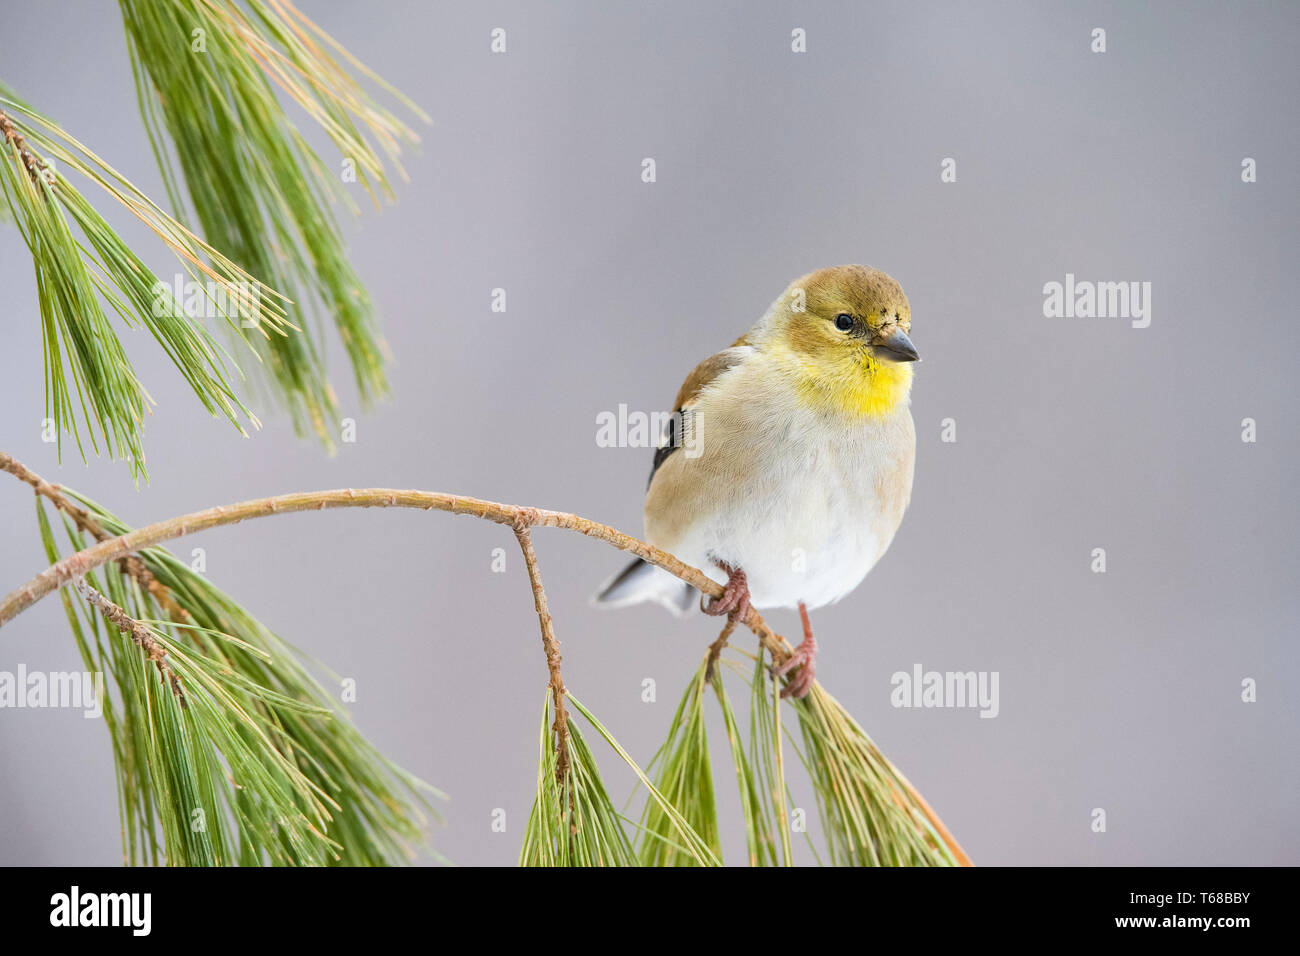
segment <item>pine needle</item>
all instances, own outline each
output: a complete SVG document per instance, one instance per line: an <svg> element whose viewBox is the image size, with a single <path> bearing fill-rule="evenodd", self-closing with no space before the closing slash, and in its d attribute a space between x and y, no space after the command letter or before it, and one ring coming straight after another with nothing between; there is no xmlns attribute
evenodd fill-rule
<svg viewBox="0 0 1300 956"><path fill-rule="evenodd" d="M853 866L956 866L959 862L914 798L908 784L842 706L817 684L811 692L794 705L806 747L806 756L800 755L813 782L832 865Z"/></svg>
<svg viewBox="0 0 1300 956"><path fill-rule="evenodd" d="M791 865L788 829L785 813L785 784L780 760L771 760L764 744L772 742L774 736L763 733L754 720L758 713L773 714L777 709L763 698L762 691L768 683L761 672L756 674L751 702L751 751L748 756L739 725L725 691L721 668L716 668L713 677L713 686L721 709L740 794L742 819L745 829L749 866ZM780 835L783 854L778 857L773 830ZM777 755L779 756L779 732L775 737Z"/></svg>
<svg viewBox="0 0 1300 956"><path fill-rule="evenodd" d="M71 435L84 459L83 428L91 451L129 460L135 477L146 477L142 424L152 402L124 350L109 314L115 314L127 328L144 325L210 413L225 416L242 431L240 416L256 427L257 421L237 397L230 382L230 357L172 293L173 283L160 281L64 174L73 171L102 189L144 223L172 251L182 271L198 288L214 290L226 308L214 311L241 340L244 326L260 328L263 335L285 336L286 319L276 295L152 203L121 174L0 83L0 193L33 258L44 349L47 417L54 422L61 456L63 434Z"/></svg>
<svg viewBox="0 0 1300 956"><path fill-rule="evenodd" d="M614 806L603 784L595 760L571 717L569 721L571 763L564 780L556 779L557 758L552 731L551 693L548 687L539 740L539 762L537 791L519 860L524 866L636 866L641 862L623 828L624 820ZM670 824L660 839L699 865L720 866L720 861L711 846L655 786L637 764L587 708L569 693L565 698L620 757L648 790L648 799L658 807Z"/></svg>
<svg viewBox="0 0 1300 956"><path fill-rule="evenodd" d="M402 145L419 141L412 129L374 101L330 52L427 121L426 117L284 0L120 0L141 110L175 210L187 208L177 184L182 181L204 236L247 270L294 300L288 314L299 335L266 337L255 343L299 432L310 428L330 447L337 420L335 395L327 379L319 324L328 316L345 347L363 404L386 393L387 350L380 337L369 297L350 261L330 205L333 200L355 209L343 183L344 164L375 203L392 197L385 165L405 177L398 160ZM321 126L339 151L342 160L334 171L313 151L287 117L277 90Z"/></svg>
<svg viewBox="0 0 1300 956"><path fill-rule="evenodd" d="M686 690L672 719L667 739L651 762L650 769L660 766L655 787L682 817L703 839L716 857L721 855L716 802L703 705L707 665L703 662ZM674 819L655 801L649 800L646 806L643 822L643 840L640 852L642 864L648 866L699 866L697 859L667 842L674 830Z"/></svg>
<svg viewBox="0 0 1300 956"><path fill-rule="evenodd" d="M71 628L87 670L104 673L113 690L103 702L103 714L113 747L126 863L184 865L385 865L409 862L423 841L428 815L437 818L428 800L442 795L387 760L366 742L326 689L306 672L296 652L224 593L162 548L142 551L140 559L156 583L145 588L125 560L86 575L88 585L131 617L166 654L157 660L68 588L60 592ZM117 536L131 529L90 500L63 489L83 504L106 532ZM42 498L36 508L47 557L56 561L60 552ZM74 551L86 546L85 534L64 514L64 530ZM168 594L165 609L157 594Z"/></svg>
<svg viewBox="0 0 1300 956"><path fill-rule="evenodd" d="M553 723L552 696L548 687L539 739L537 793L529 818L520 857L520 866L636 866L637 859L600 777L593 755L572 719L568 720L570 756L569 769L562 779L557 779L558 761L551 728Z"/></svg>
<svg viewBox="0 0 1300 956"><path fill-rule="evenodd" d="M794 802L786 780L786 743L808 772L821 813L823 831L832 865L901 866L948 866L960 863L905 780L841 706L818 685L800 702L781 701L779 684L769 679L761 647L750 682L749 738L747 747L724 687L722 667L715 667L711 682L721 710L740 795L740 819L745 835L749 866L793 866L790 809ZM703 700L708 658L688 686L671 721L667 739L650 765L658 768L656 788L686 823L707 840L714 855L720 856L716 799L705 727ZM695 865L669 841L672 818L652 799L644 812L644 839L640 852L643 866ZM806 746L800 750L782 726L781 706L794 707ZM807 837L812 854L821 862L816 845Z"/></svg>

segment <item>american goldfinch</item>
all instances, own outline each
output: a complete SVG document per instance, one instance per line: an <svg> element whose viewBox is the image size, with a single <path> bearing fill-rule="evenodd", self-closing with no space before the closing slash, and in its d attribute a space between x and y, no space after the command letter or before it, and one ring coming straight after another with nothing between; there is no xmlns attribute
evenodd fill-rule
<svg viewBox="0 0 1300 956"><path fill-rule="evenodd" d="M913 364L919 357L910 339L910 308L900 284L882 271L859 264L821 269L795 280L747 333L728 348L700 362L679 390L670 427L656 452L645 505L645 539L701 570L726 587L723 595L702 606L705 613L742 618L748 608L798 607L804 638L777 676L791 674L782 696L803 697L812 687L817 649L807 611L840 600L862 581L891 544L911 497L916 437L909 406ZM593 600L600 605L621 606L652 599L681 615L694 607L696 590L664 571L639 559L605 583Z"/></svg>

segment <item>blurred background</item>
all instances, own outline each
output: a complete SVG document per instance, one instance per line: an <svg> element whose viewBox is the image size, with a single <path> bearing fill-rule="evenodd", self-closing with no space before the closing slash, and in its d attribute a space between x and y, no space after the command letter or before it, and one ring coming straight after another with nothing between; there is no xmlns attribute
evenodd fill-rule
<svg viewBox="0 0 1300 956"><path fill-rule="evenodd" d="M1300 192L1296 188L1299 7L1280 3L927 3L304 3L304 11L433 115L396 205L344 222L355 266L369 286L394 354L392 400L363 413L335 339L330 367L357 438L332 458L262 405L263 429L246 439L205 413L145 332L124 338L157 407L145 433L151 483L135 488L126 466L44 444L40 327L30 257L14 229L0 226L2 448L44 476L90 495L136 525L213 505L290 491L352 486L417 487L576 512L638 535L650 450L596 445L598 413L667 410L685 373L745 330L792 278L819 266L862 261L890 272L908 292L921 364L912 396L919 444L913 503L891 550L856 593L814 616L822 648L818 675L935 808L977 864L1300 864L1297 531ZM293 643L358 683L354 719L382 751L450 794L432 844L456 864L513 864L535 789L537 734L547 676L524 568L508 529L438 513L355 511L282 516L195 535L173 549L205 548L208 575ZM534 538L564 654L565 681L644 766L663 739L679 695L718 628L714 619L675 620L656 606L597 612L586 599L624 556L573 534L539 529ZM111 757L104 727L72 710L0 710L0 864L113 864L122 860ZM157 199L165 195L138 112L119 16L113 5L6 5L0 76ZM913 668L1000 672L1000 714L892 708L890 675ZM0 632L0 671L81 669L59 602L47 599ZM1044 318L1043 285L1077 279L1151 282L1151 320ZM45 566L28 488L0 482L0 592L15 588ZM742 859L732 776L719 723L712 734L727 859ZM110 218L169 277L175 265L117 209ZM603 761L616 804L632 792L632 779L617 761ZM816 816L806 780L795 778L794 799ZM772 611L773 627L797 634L796 614ZM507 53L490 52L490 31L506 30ZM1257 160L1258 182L1242 183L1243 158ZM1106 549L1107 573L1092 572L1093 548ZM791 52L793 29L806 30L807 53ZM1243 679L1257 681L1258 702L1241 701ZM1093 808L1106 809L1107 832L1091 831ZM1242 442L1242 419L1257 421L1258 441ZM956 182L940 182L943 159L955 159ZM490 311L496 288L507 290L507 312ZM657 181L642 182L642 159L655 159ZM1091 51L1094 28L1106 30L1106 53ZM493 548L505 548L506 572L492 572ZM642 701L643 680L656 681L657 702Z"/></svg>

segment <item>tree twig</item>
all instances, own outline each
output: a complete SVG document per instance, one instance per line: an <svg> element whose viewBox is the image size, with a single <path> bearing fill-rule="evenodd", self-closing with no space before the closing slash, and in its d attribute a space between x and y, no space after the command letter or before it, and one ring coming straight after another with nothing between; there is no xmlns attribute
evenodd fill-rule
<svg viewBox="0 0 1300 956"><path fill-rule="evenodd" d="M101 542L113 537L89 511L72 502L62 491L62 487L50 483L4 452L0 452L0 470L11 474L32 487L37 494L50 500L56 508L69 516L80 530ZM160 582L137 555L130 555L119 559L124 569L144 588L148 591L173 620L182 623L190 620L190 613L176 601L169 588Z"/></svg>
<svg viewBox="0 0 1300 956"><path fill-rule="evenodd" d="M69 515L80 529L101 541L112 537L87 510L71 502L62 492L61 487L50 483L4 452L0 452L0 470L11 474L32 487L37 494L45 497L55 504L58 509Z"/></svg>
<svg viewBox="0 0 1300 956"><path fill-rule="evenodd" d="M722 651L727 645L728 641L736 626L736 618L729 614L719 636L710 646L708 654L705 676L705 683L711 682Z"/></svg>
<svg viewBox="0 0 1300 956"><path fill-rule="evenodd" d="M10 118L4 111L0 109L0 136L11 145L15 152L19 155L27 169L34 184L46 178L48 166L45 160L38 156L30 150L23 135L15 129Z"/></svg>
<svg viewBox="0 0 1300 956"><path fill-rule="evenodd" d="M166 660L167 651L148 626L136 620L123 608L89 585L83 579L75 581L75 586L84 599L99 611L102 616L144 651L148 659L154 663L164 681L178 700L183 709L187 704L179 679Z"/></svg>
<svg viewBox="0 0 1300 956"><path fill-rule="evenodd" d="M536 554L531 542L531 534L527 523L519 522L514 528L527 568L539 621L543 646L547 662L555 716L553 727L555 735L557 757L556 776L557 781L563 788L570 762L568 720L564 701L566 693L561 672L561 656L546 598Z"/></svg>
<svg viewBox="0 0 1300 956"><path fill-rule="evenodd" d="M50 484L1 452L0 469L14 474L71 516L78 526L99 539L98 544L60 560L0 601L0 627L54 590L113 560L133 562L164 592L168 589L154 578L137 555L138 551L202 530L278 514L339 508L392 507L442 511L471 516L510 526L515 532L529 568L549 668L555 655L551 678L558 727L563 727L567 737L559 654L529 534L530 527L554 527L575 531L635 555L663 569L711 597L722 597L723 586L674 556L611 527L574 514L500 503L444 493L389 489L345 489L287 494L207 509L148 525L119 536L110 536L89 513L70 502L57 486ZM786 661L793 649L751 606L741 622L754 633L776 664ZM911 785L905 782L907 790L963 865L972 863L939 819ZM730 621L715 644L719 652L734 626Z"/></svg>
<svg viewBox="0 0 1300 956"><path fill-rule="evenodd" d="M67 556L0 600L0 627L51 592L103 564L192 533L255 518L295 512L343 508L384 507L442 511L475 517L514 527L522 522L525 527L556 527L577 532L633 554L665 570L709 596L720 597L724 587L672 555L613 528L575 514L532 508L437 492L389 489L340 489L327 491L292 493L206 509L142 527ZM751 607L742 622L755 634L777 663L784 662L793 651L787 641L768 626L760 614Z"/></svg>

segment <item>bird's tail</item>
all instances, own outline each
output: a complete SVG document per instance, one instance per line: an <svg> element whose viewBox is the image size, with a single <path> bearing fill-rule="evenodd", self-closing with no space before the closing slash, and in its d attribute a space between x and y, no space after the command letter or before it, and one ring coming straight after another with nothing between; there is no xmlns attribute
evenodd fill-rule
<svg viewBox="0 0 1300 956"><path fill-rule="evenodd" d="M693 610L697 604L696 589L660 568L638 558L606 582L592 598L592 604L602 607L614 608L647 601L653 601L661 604L677 616L683 616Z"/></svg>

